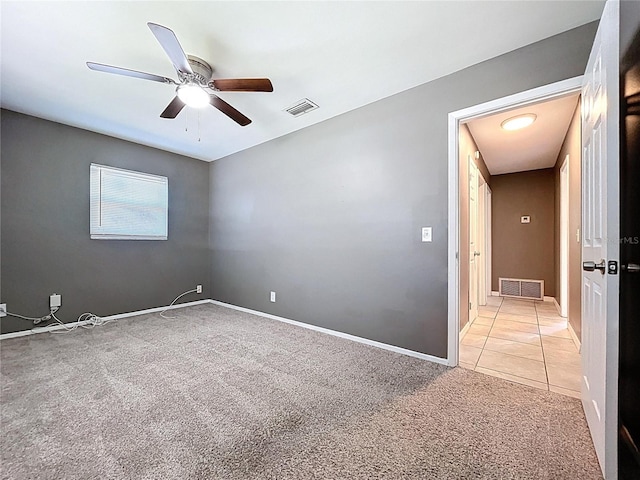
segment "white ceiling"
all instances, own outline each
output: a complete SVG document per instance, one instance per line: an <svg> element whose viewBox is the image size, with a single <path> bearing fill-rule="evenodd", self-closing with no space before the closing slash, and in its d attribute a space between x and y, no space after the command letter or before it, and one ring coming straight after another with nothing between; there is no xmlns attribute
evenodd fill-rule
<svg viewBox="0 0 640 480"><path fill-rule="evenodd" d="M297 2L48 2L1 2L1 106L8 109L210 161L295 131L482 61L600 18L604 1L553 1ZM201 57L213 65L216 77L269 77L274 84L274 93L220 92L220 96L254 121L242 128L212 107L201 111L199 123L196 110L186 109L173 121L158 117L174 95L173 86L88 70L86 60L177 78L170 62L145 23L155 22L173 29L186 53ZM296 119L282 110L306 96L321 107Z"/></svg>
<svg viewBox="0 0 640 480"><path fill-rule="evenodd" d="M580 94L576 93L564 97L507 111L473 120L467 124L491 175L495 175L554 167L576 107ZM537 116L533 124L520 130L508 131L501 128L501 124L505 119L531 112Z"/></svg>

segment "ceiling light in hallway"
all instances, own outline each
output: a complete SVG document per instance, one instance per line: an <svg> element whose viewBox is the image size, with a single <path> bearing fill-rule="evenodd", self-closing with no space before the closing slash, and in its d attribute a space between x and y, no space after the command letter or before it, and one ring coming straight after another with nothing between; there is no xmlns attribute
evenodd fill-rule
<svg viewBox="0 0 640 480"><path fill-rule="evenodd" d="M502 128L509 131L522 129L532 124L536 120L537 116L534 114L525 114L523 115L519 115L515 117L510 118L502 122L501 125Z"/></svg>

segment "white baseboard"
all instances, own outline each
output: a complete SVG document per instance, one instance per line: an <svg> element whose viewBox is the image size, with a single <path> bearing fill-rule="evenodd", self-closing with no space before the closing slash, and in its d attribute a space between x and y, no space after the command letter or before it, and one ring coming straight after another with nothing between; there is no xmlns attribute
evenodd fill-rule
<svg viewBox="0 0 640 480"><path fill-rule="evenodd" d="M357 336L301 322L238 306L214 300L209 301L216 305L271 319L304 328L353 341L375 347L383 349L444 365L447 365L447 359L434 356L391 345Z"/></svg>
<svg viewBox="0 0 640 480"><path fill-rule="evenodd" d="M581 342L571 324L567 319L567 326L572 339L577 348L578 352L582 351L581 350Z"/></svg>
<svg viewBox="0 0 640 480"><path fill-rule="evenodd" d="M168 310L187 307L201 304L210 303L209 299L183 303L170 306L159 307L102 317L105 320L115 320ZM7 339L31 335L41 333L46 333L63 329L76 324L79 326L87 325L91 321L82 321L80 322L73 322L65 323L65 326L57 324L45 326L17 332L8 333L0 335L0 341Z"/></svg>
<svg viewBox="0 0 640 480"><path fill-rule="evenodd" d="M498 297L500 296L499 291L491 291L491 296Z"/></svg>
<svg viewBox="0 0 640 480"><path fill-rule="evenodd" d="M554 296L553 301L553 302L555 306L558 313L558 315L562 316L561 313L562 312L561 308L559 304L555 298Z"/></svg>
<svg viewBox="0 0 640 480"><path fill-rule="evenodd" d="M470 321L468 321L460 332L459 335L460 340L465 334L466 334L470 327L472 322Z"/></svg>
<svg viewBox="0 0 640 480"><path fill-rule="evenodd" d="M183 303L171 306L158 307L154 308L102 317L105 320L115 320L180 308L209 303L282 322L323 333L335 336L371 346L387 350L440 364L447 365L447 359L437 357L388 344L321 327L316 326L246 308L209 299ZM43 327L0 335L0 340L32 335L40 333L46 333L65 329L62 325L56 324ZM72 324L85 325L91 323L88 321L76 322L64 323L67 328ZM464 328L468 328L469 324Z"/></svg>

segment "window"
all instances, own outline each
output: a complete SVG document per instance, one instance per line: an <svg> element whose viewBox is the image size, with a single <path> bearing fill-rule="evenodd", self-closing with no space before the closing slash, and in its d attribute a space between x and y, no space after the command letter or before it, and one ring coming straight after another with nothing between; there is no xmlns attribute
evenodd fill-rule
<svg viewBox="0 0 640 480"><path fill-rule="evenodd" d="M91 164L90 171L90 239L166 240L168 232L168 178L95 164Z"/></svg>

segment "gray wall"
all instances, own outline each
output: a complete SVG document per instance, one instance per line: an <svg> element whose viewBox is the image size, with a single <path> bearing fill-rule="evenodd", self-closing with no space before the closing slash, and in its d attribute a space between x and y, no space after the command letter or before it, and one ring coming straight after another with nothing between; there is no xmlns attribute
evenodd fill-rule
<svg viewBox="0 0 640 480"><path fill-rule="evenodd" d="M544 280L544 295L555 296L555 176L554 168L492 176L492 290L499 291L499 278L512 278ZM532 218L529 224L520 223L522 215L528 215Z"/></svg>
<svg viewBox="0 0 640 480"><path fill-rule="evenodd" d="M73 321L83 312L90 311L101 316L167 305L179 294L200 284L204 287L203 295L187 295L180 301L191 301L210 297L209 280L208 225L209 165L200 161L9 111L2 110L1 127L1 206L2 210L1 265L2 302L7 304L9 311L29 316L41 316L48 313L49 295L55 292L62 295L62 307L58 315L65 321ZM91 162L167 176L169 180L169 239L165 241L119 241L89 240L89 166ZM31 328L31 323L6 316L0 321L3 333Z"/></svg>
<svg viewBox="0 0 640 480"><path fill-rule="evenodd" d="M447 355L447 113L521 91L583 74L596 27L594 22L471 67L324 122L217 161L211 165L211 203L212 295L214 299L357 335L440 357ZM433 243L420 243L420 226L433 226ZM270 289L277 292L277 303L269 303Z"/></svg>

